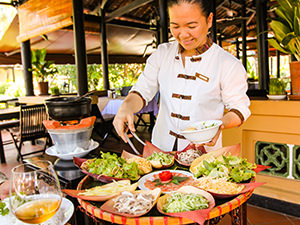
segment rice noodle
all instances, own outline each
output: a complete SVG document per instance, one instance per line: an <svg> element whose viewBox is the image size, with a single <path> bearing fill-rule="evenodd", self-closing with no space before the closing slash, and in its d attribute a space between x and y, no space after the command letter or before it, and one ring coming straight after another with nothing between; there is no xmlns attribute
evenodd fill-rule
<svg viewBox="0 0 300 225"><path fill-rule="evenodd" d="M153 206L154 202L154 198L152 194L148 193L140 193L136 194L129 192L125 191L113 201L115 202L115 203L113 207L119 212L129 214L136 215L146 213Z"/></svg>
<svg viewBox="0 0 300 225"><path fill-rule="evenodd" d="M183 163L190 164L197 158L202 155L201 154L200 151L192 149L189 149L189 150L182 152L178 153L178 160Z"/></svg>
<svg viewBox="0 0 300 225"><path fill-rule="evenodd" d="M224 178L214 179L208 176L206 177L202 177L196 180L193 185L197 187L214 193L225 194L237 194L241 192L244 188L244 185L238 185L238 184L226 181Z"/></svg>

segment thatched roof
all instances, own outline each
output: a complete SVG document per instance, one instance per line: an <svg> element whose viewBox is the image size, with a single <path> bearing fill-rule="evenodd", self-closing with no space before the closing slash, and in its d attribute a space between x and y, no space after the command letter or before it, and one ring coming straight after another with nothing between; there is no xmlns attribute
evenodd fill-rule
<svg viewBox="0 0 300 225"><path fill-rule="evenodd" d="M157 30L159 21L159 13L158 0L83 0L85 27L86 48L88 56L88 63L100 62L100 55L101 47L100 36L99 15L101 7L105 6L105 16L107 24L107 36L109 63L120 62L141 62L145 61L147 55L153 51L157 43ZM246 0L246 15L242 16L242 4L243 0L216 0L216 13L218 38L222 39L224 44L234 43L238 37L241 37L241 21L245 20L247 25L247 37L256 37L256 16L255 0ZM31 39L31 49L47 48L49 59L55 59L56 63L74 63L74 38L72 26L68 26L48 33L44 37L39 36ZM12 22L8 30L0 41L0 64L9 64L20 63L20 43L17 42L16 38L19 34L19 23L17 15ZM255 48L255 45L249 43L248 48ZM268 7L275 2L269 1Z"/></svg>

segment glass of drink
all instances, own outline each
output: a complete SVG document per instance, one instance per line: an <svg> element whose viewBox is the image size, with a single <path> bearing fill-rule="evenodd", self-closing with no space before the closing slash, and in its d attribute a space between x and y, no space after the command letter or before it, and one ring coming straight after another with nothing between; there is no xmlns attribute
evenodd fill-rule
<svg viewBox="0 0 300 225"><path fill-rule="evenodd" d="M46 221L55 215L60 206L62 199L62 194L59 181L56 174L53 166L51 162L44 160L42 160L37 162L34 166L25 163L17 166L12 169L12 175L10 185L10 196L9 200L10 204L10 210L20 221L31 224L40 224Z"/></svg>

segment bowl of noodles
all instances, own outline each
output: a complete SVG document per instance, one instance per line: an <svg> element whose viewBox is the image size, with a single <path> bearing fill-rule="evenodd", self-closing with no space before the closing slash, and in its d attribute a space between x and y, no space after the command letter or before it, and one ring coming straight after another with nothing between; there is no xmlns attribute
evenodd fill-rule
<svg viewBox="0 0 300 225"><path fill-rule="evenodd" d="M188 140L195 144L201 144L209 142L216 135L218 131L220 126L222 125L222 121L220 120L207 120L203 121L200 121L193 124L187 127L179 133L182 135Z"/></svg>

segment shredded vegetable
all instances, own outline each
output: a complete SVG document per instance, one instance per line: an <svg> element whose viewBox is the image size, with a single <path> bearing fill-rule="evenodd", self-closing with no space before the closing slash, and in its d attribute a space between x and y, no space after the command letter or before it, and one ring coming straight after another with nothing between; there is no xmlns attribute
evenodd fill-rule
<svg viewBox="0 0 300 225"><path fill-rule="evenodd" d="M158 152L154 152L151 156L147 157L147 160L152 161L158 161L163 165L168 165L172 163L173 157L173 156L166 154L162 152L156 153Z"/></svg>
<svg viewBox="0 0 300 225"><path fill-rule="evenodd" d="M209 203L207 199L203 196L199 194L191 193L186 194L177 192L179 193L174 193L167 197L167 198L164 205L163 206L162 210L167 213L173 213L180 212L197 210L201 209L205 209L209 207Z"/></svg>

